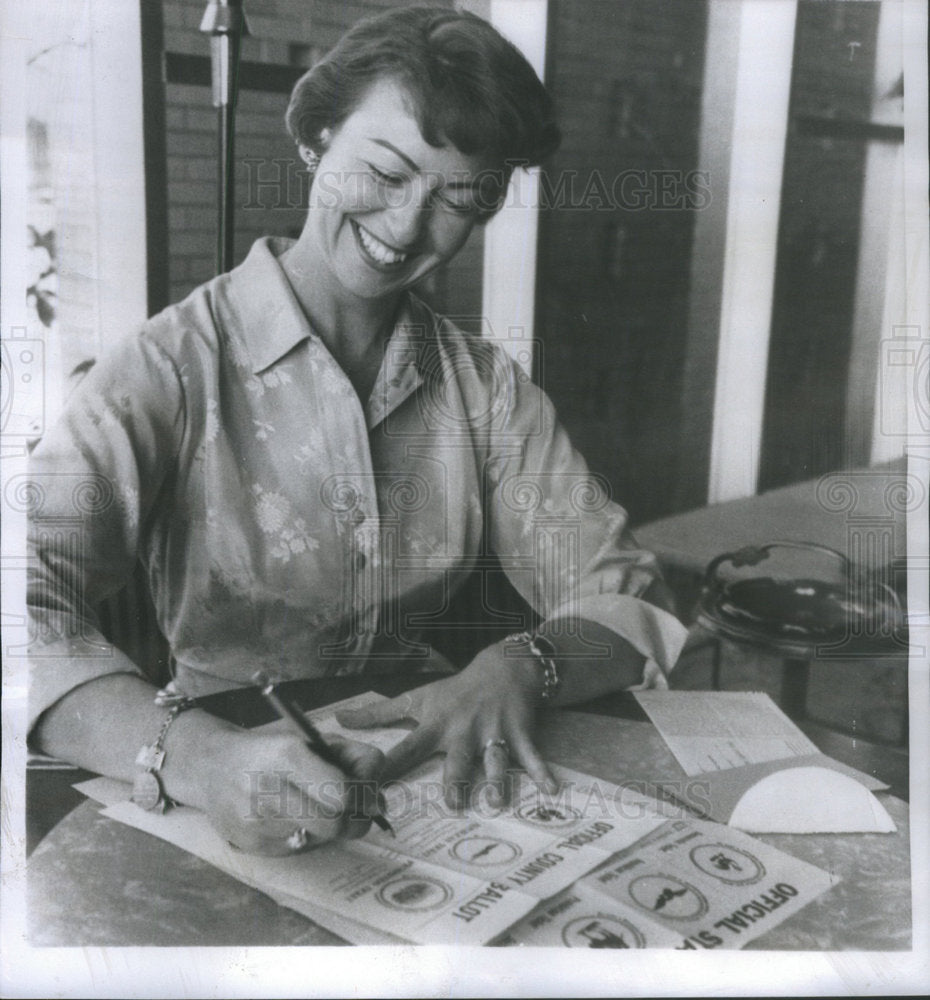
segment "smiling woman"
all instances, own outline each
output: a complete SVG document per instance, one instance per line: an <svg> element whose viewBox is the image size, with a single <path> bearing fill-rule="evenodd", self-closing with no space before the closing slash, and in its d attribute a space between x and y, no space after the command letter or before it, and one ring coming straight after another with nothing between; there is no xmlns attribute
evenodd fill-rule
<svg viewBox="0 0 930 1000"><path fill-rule="evenodd" d="M635 546L623 511L573 448L546 397L496 344L466 335L421 303L410 288L460 250L470 231L499 208L513 167L538 162L558 141L550 100L519 52L479 18L442 8L391 9L357 27L296 85L287 123L314 176L305 224L298 240L260 239L242 265L210 282L125 337L90 373L33 456L30 604L37 637L30 705L35 746L95 771L136 781L140 806L164 810L174 800L201 807L226 839L245 850L281 854L368 829L370 816L355 809L354 779L395 776L433 752L444 752L446 798L458 805L477 768L487 775L492 801L504 799L508 765L521 765L544 788L553 781L532 737L539 706L569 704L629 686L664 684L685 636L670 612L653 557ZM315 755L299 736L240 731L189 703L192 697L251 684L257 669L278 680L392 670L445 672L447 677L342 720L361 729L411 719L418 725L386 758L365 744L344 743L338 765ZM540 623L454 666L423 642L420 625L434 618L470 574L501 566ZM102 638L92 609L130 575L141 558L175 666L173 684L157 696L140 668ZM257 796L269 782L279 789L284 774L288 794Z"/></svg>
<svg viewBox="0 0 930 1000"><path fill-rule="evenodd" d="M332 308L349 296L368 301L384 323L393 319L383 300L404 291L450 259L461 248L478 219L480 173L484 164L478 155L467 155L452 146L433 146L426 142L412 113L405 88L390 77L372 84L353 113L338 128L324 129L317 141L319 160L310 196L310 209L302 235L282 261L309 316L321 332L332 325ZM314 261L313 281L302 280L301 261ZM380 334L377 322L371 336Z"/></svg>

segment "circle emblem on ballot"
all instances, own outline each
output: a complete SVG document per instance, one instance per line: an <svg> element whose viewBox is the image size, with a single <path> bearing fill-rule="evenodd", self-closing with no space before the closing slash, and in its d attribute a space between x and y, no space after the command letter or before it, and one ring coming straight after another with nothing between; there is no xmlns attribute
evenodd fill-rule
<svg viewBox="0 0 930 1000"><path fill-rule="evenodd" d="M411 875L407 874L390 881L379 890L377 898L385 905L394 909L411 912L423 912L438 909L453 898L453 891L450 886L438 879L429 876Z"/></svg>
<svg viewBox="0 0 930 1000"><path fill-rule="evenodd" d="M457 841L450 849L450 854L458 860L477 866L495 866L511 862L518 858L522 853L521 848L512 842L498 838L483 836L469 836Z"/></svg>
<svg viewBox="0 0 930 1000"><path fill-rule="evenodd" d="M700 845L692 849L689 856L696 867L703 872L729 884L752 884L761 880L766 875L766 870L762 862L749 852L720 843Z"/></svg>
<svg viewBox="0 0 930 1000"><path fill-rule="evenodd" d="M577 809L559 803L551 804L544 803L537 800L524 803L516 809L515 814L518 818L536 827L553 828L562 828L574 825L581 818L581 814Z"/></svg>
<svg viewBox="0 0 930 1000"><path fill-rule="evenodd" d="M567 923L561 933L563 943L568 947L605 948L615 949L646 948L646 940L642 933L629 921L619 917L599 913L595 915L576 918Z"/></svg>
<svg viewBox="0 0 930 1000"><path fill-rule="evenodd" d="M706 897L695 887L673 876L661 875L645 875L633 880L629 885L628 891L633 900L642 908L662 917L673 919L691 919L702 916L709 909Z"/></svg>

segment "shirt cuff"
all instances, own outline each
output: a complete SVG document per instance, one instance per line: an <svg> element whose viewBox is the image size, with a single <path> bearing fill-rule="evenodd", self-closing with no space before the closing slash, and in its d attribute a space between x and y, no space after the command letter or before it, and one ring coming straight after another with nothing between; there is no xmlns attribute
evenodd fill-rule
<svg viewBox="0 0 930 1000"><path fill-rule="evenodd" d="M610 630L627 642L646 658L642 682L628 689L668 688L667 678L678 659L688 634L684 625L670 613L642 599L622 594L597 594L576 599L557 608L547 617L547 621L562 618L592 621Z"/></svg>

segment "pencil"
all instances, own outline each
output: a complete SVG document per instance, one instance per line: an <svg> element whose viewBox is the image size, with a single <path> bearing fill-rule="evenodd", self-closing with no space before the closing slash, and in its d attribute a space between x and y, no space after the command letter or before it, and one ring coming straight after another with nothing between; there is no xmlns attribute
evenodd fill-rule
<svg viewBox="0 0 930 1000"><path fill-rule="evenodd" d="M344 770L344 765L335 750L328 744L323 736L303 713L296 708L277 691L274 683L262 672L257 672L253 677L253 681L260 687L262 695L275 709L281 717L289 720L311 749L325 762ZM379 828L396 838L396 834L388 819L379 813L372 815L372 820Z"/></svg>

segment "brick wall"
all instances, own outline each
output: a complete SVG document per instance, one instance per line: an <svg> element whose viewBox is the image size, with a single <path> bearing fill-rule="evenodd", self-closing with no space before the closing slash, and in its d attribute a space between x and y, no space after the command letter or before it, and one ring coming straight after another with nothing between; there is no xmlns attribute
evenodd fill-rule
<svg viewBox="0 0 930 1000"><path fill-rule="evenodd" d="M847 459L846 402L867 140L854 133L836 136L829 131L830 122L866 123L871 114L879 3L838 0L802 0L798 7L788 133L786 146L759 488L765 490L800 481L843 466Z"/></svg>
<svg viewBox="0 0 930 1000"><path fill-rule="evenodd" d="M168 215L168 270L169 300L176 301L214 274L216 253L217 119L209 86L168 82L165 89ZM297 236L303 224L306 199L306 173L283 124L288 95L241 89L237 111L236 158L236 216L235 263L241 262L254 240L264 235ZM284 66L308 67L333 45L353 22L388 7L397 0L366 0L352 4L329 0L263 0L244 4L252 35L243 39L242 60ZM436 307L451 314L477 315L481 307L482 233L477 230L459 256L442 271L431 276L420 290ZM209 56L209 38L198 31L206 4L203 0L163 0L164 51L197 56Z"/></svg>
<svg viewBox="0 0 930 1000"><path fill-rule="evenodd" d="M636 520L650 520L673 510L675 465L681 422L679 400L687 315L688 277L696 199L688 189L688 176L697 166L706 5L700 0L551 0L547 77L565 139L547 174L553 208L541 213L537 314L545 350L540 377L576 443L594 469L609 478L615 494Z"/></svg>

